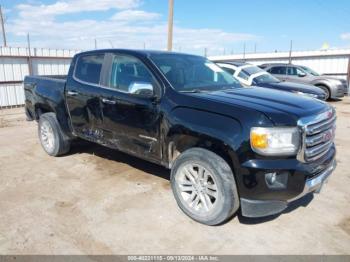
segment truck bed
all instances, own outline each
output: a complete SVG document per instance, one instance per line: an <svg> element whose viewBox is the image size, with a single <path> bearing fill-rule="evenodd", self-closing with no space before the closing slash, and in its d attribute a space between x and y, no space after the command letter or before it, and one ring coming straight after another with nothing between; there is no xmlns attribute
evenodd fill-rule
<svg viewBox="0 0 350 262"><path fill-rule="evenodd" d="M57 110L65 109L64 94L67 75L48 75L46 76L26 76L24 80L25 103L26 107L27 119L32 120L38 119L38 114L37 109L34 105L41 105L40 110L45 110L46 107L48 111L58 112Z"/></svg>

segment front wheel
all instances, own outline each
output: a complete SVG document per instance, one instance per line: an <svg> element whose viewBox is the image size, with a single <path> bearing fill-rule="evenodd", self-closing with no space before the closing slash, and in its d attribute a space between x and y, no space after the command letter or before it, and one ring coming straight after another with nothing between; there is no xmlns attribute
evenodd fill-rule
<svg viewBox="0 0 350 262"><path fill-rule="evenodd" d="M183 212L193 219L201 223L208 225L216 225L224 222L232 216L239 208L239 201L237 189L233 173L230 167L225 160L218 155L208 150L200 148L192 148L184 152L177 158L171 171L171 185L176 201Z"/></svg>
<svg viewBox="0 0 350 262"><path fill-rule="evenodd" d="M330 98L330 89L329 91L328 87L322 85L318 85L320 86L316 86L322 89L323 92L324 90L325 96L325 101L329 100Z"/></svg>

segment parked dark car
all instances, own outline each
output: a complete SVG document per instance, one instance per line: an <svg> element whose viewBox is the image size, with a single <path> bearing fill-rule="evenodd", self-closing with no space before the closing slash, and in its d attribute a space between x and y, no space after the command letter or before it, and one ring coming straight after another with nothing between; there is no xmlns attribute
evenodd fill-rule
<svg viewBox="0 0 350 262"><path fill-rule="evenodd" d="M242 62L219 62L218 65L223 69L234 76L234 77L240 81L240 83L246 86L258 86L283 91L291 92L295 94L300 95L306 96L322 100L326 100L326 94L321 88L310 85L301 84L290 82L282 81L273 76L264 70L254 65L248 63Z"/></svg>
<svg viewBox="0 0 350 262"><path fill-rule="evenodd" d="M272 63L274 64L264 64L260 66L263 69L272 74L279 79L283 81L287 81L291 82L309 84L322 88L326 95L326 100L331 99L338 98L342 97L348 93L348 84L346 80L319 74L313 70L305 66L302 66L290 64L284 64L282 63L278 64Z"/></svg>
<svg viewBox="0 0 350 262"><path fill-rule="evenodd" d="M168 52L109 49L78 53L73 59L66 79L51 77L29 76L24 79L25 95L25 109L28 120L38 120L38 134L43 148L50 156L58 156L69 152L72 139L77 137L128 153L171 169L171 186L178 205L192 219L208 225L215 225L225 221L234 215L239 208L244 216L252 217L265 216L281 212L293 201L309 193L318 192L335 167L335 146L333 141L336 116L333 108L321 101L263 88L243 88L232 76L204 57Z"/></svg>

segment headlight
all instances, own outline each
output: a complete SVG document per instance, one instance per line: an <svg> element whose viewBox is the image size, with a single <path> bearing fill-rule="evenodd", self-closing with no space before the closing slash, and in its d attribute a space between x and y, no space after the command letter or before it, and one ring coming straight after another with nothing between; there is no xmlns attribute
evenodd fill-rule
<svg viewBox="0 0 350 262"><path fill-rule="evenodd" d="M299 92L301 91L295 91L297 92L293 92L296 94L310 97L314 98L318 98L318 95L309 93Z"/></svg>
<svg viewBox="0 0 350 262"><path fill-rule="evenodd" d="M300 133L297 127L280 127L282 128L276 127L269 128L259 127L252 127L250 134L250 143L253 150L258 153L262 155L296 155L298 151L300 143Z"/></svg>

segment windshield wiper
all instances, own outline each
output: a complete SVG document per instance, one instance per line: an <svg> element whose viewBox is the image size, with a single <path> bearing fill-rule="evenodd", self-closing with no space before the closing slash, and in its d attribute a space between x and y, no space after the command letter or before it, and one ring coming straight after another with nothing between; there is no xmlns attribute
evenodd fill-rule
<svg viewBox="0 0 350 262"><path fill-rule="evenodd" d="M197 93L206 92L209 90L194 89L190 89L192 90L182 90L178 92L185 93Z"/></svg>

